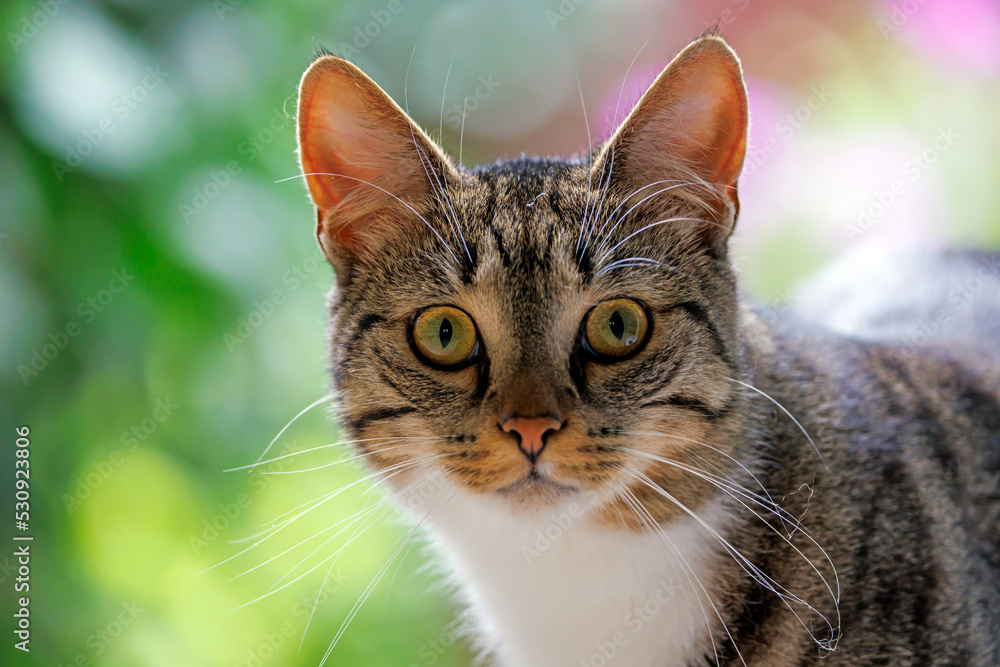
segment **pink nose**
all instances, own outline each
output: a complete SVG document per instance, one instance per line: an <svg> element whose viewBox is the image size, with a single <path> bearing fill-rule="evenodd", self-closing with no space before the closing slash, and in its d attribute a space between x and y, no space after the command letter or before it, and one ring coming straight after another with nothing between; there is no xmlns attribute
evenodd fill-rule
<svg viewBox="0 0 1000 667"><path fill-rule="evenodd" d="M546 444L548 434L558 430L563 426L562 422L550 416L541 417L512 417L503 422L502 428L506 433L515 432L519 438L519 448L532 463L536 461Z"/></svg>

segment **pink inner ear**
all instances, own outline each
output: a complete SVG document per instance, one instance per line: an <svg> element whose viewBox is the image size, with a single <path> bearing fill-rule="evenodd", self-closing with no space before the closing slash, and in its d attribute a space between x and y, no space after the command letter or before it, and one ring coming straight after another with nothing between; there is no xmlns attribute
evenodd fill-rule
<svg viewBox="0 0 1000 667"><path fill-rule="evenodd" d="M745 157L748 116L747 105L738 62L725 45L710 42L678 58L654 84L629 121L635 124L627 149L632 171L641 178L648 178L650 174L667 172L676 158L684 160L708 181L725 186L735 186Z"/></svg>
<svg viewBox="0 0 1000 667"><path fill-rule="evenodd" d="M708 146L715 147L711 162L712 166L707 172L714 174L713 182L728 186L734 185L742 169L746 148L748 124L748 107L741 79L737 80L730 69L726 67L725 76L712 77L711 85L707 85L704 94L707 108L702 111L709 117L714 117L714 136L706 137Z"/></svg>
<svg viewBox="0 0 1000 667"><path fill-rule="evenodd" d="M320 213L321 220L336 209L336 218L322 230L349 251L357 236L357 227L378 210L394 206L397 200L386 192L401 198L418 194L426 190L427 180L414 145L414 135L409 122L376 85L345 62L331 58L318 61L306 74L300 89L299 110L299 131L300 157L310 194Z"/></svg>
<svg viewBox="0 0 1000 667"><path fill-rule="evenodd" d="M322 209L330 209L341 203L352 191L364 185L359 181L319 174L337 174L371 182L384 187L380 182L392 168L391 161L385 157L399 150L399 142L394 128L378 127L377 110L365 105L359 89L338 72L325 73L309 90L303 88L300 115L301 157L306 174L317 174L308 177L311 193L317 205Z"/></svg>

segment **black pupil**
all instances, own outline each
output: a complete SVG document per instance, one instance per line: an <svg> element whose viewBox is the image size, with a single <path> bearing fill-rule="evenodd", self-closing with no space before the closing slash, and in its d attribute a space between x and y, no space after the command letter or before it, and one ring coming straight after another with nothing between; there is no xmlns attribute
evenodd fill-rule
<svg viewBox="0 0 1000 667"><path fill-rule="evenodd" d="M447 348L451 340L453 332L451 322L446 318L441 321L439 332L439 339L442 348Z"/></svg>
<svg viewBox="0 0 1000 667"><path fill-rule="evenodd" d="M609 319L609 325L611 333L619 340L621 340L625 331L625 324L619 312L616 309Z"/></svg>

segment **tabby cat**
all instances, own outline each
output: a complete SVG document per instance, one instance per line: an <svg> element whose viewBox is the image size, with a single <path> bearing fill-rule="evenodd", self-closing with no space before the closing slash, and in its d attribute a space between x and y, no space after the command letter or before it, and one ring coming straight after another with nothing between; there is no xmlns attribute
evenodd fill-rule
<svg viewBox="0 0 1000 667"><path fill-rule="evenodd" d="M748 106L739 59L721 37L709 33L692 43L660 74L610 139L582 159L521 158L469 169L452 160L359 68L331 54L318 56L301 80L297 134L302 170L317 213L316 235L337 276L329 301L331 366L344 428L371 469L439 548L475 621L474 640L486 663L517 667L728 665L1000 665L1000 255L965 252L889 253L873 258L868 271L839 271L833 288L812 291L800 316L756 309L742 300L726 246L739 210L737 187L747 144ZM958 305L950 298L952 281L976 276L981 287ZM906 274L907 280L873 304L871 291L887 277ZM915 343L906 335L931 317L934 333Z"/></svg>

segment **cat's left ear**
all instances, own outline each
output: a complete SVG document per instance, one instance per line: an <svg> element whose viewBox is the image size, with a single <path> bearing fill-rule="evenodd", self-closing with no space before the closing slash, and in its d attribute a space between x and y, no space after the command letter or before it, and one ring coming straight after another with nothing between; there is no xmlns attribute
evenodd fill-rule
<svg viewBox="0 0 1000 667"><path fill-rule="evenodd" d="M612 177L633 190L650 185L643 195L655 192L654 182L664 180L699 180L713 191L715 213L725 219L705 230L711 242L724 241L728 236L738 210L737 183L745 159L748 127L748 102L739 59L725 41L717 35L709 35L696 40L674 59L656 79L602 150L595 161L595 182L610 164Z"/></svg>

